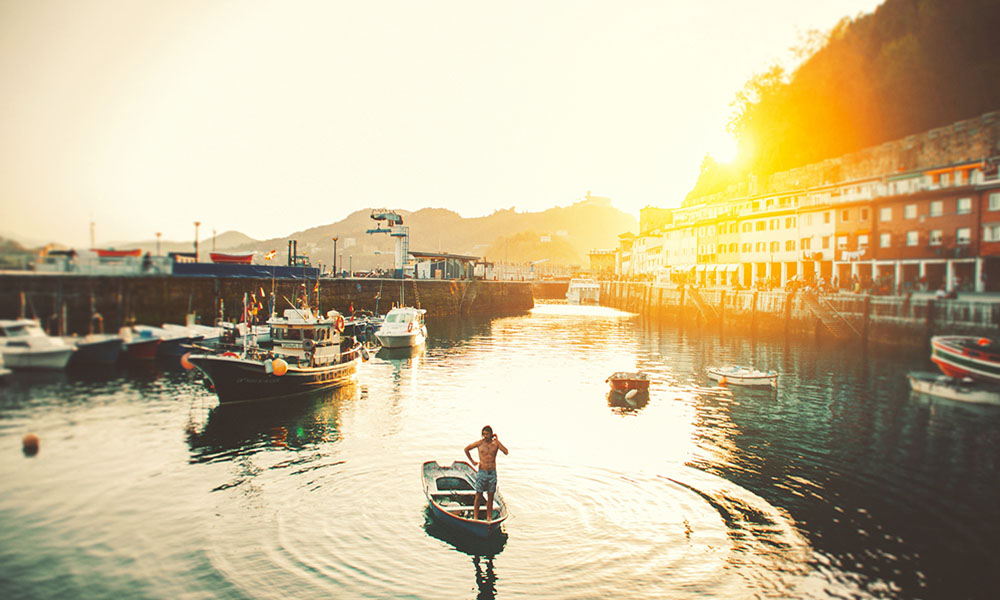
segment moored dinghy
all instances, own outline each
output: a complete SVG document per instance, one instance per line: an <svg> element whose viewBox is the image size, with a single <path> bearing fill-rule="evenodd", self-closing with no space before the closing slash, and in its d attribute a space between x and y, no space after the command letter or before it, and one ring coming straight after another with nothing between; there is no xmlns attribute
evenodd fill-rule
<svg viewBox="0 0 1000 600"><path fill-rule="evenodd" d="M764 386L777 387L778 373L774 370L762 371L752 367L733 365L721 367L711 367L707 369L707 376L712 379L716 380L721 384L728 384L746 386Z"/></svg>
<svg viewBox="0 0 1000 600"><path fill-rule="evenodd" d="M453 528L479 537L484 538L500 530L500 526L508 517L507 506L498 489L494 496L493 514L488 519L473 519L473 506L476 493L474 483L477 472L471 465L463 461L454 461L450 467L441 466L435 461L426 461L422 468L423 489L434 518L443 524ZM480 517L485 511L485 502L480 503Z"/></svg>

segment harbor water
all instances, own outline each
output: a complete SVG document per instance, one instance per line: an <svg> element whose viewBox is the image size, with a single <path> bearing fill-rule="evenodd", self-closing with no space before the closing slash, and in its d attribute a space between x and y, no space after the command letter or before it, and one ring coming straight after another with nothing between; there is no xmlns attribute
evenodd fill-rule
<svg viewBox="0 0 1000 600"><path fill-rule="evenodd" d="M430 340L423 351L383 351L361 366L354 385L298 400L219 406L196 373L168 363L123 365L106 370L16 373L0 386L0 598L39 598L714 598L994 598L1000 575L1000 409L910 395L905 372L933 369L925 351L910 354L806 341L728 335L656 324L614 309L550 303L521 316L465 321L429 321ZM483 542L458 535L430 519L421 485L421 465L426 459L451 464L488 423L511 453L498 459L499 485L512 513L501 534ZM707 367L737 363L778 370L777 390L720 386L703 375ZM608 394L608 374L641 369L652 377L651 392L628 399ZM41 440L36 456L22 454L22 438L30 431Z"/></svg>

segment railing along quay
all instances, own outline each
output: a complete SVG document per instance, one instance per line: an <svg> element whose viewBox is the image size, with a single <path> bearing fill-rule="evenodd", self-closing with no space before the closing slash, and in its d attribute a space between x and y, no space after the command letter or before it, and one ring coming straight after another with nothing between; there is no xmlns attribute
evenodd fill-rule
<svg viewBox="0 0 1000 600"><path fill-rule="evenodd" d="M977 335L988 337L1000 335L1000 298L967 294L958 299L943 299L924 294L901 296L880 296L843 292L808 295L803 292L736 290L717 288L691 288L642 282L604 281L602 285L600 304L646 315L652 319L683 324L697 323L704 327L731 330L776 331L797 335L810 335L822 339L849 341L859 339L878 344L924 346L931 335L946 334Z"/></svg>

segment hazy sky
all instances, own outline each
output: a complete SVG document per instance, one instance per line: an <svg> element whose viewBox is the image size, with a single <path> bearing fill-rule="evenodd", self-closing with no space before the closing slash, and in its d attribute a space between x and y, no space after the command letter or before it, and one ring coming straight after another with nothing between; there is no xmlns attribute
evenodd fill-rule
<svg viewBox="0 0 1000 600"><path fill-rule="evenodd" d="M86 246L91 221L96 222L97 241L152 239L159 230L166 240L192 240L195 220L201 221L200 237L235 229L261 239L336 221L357 209L375 206L409 210L442 206L469 218L512 207L524 212L571 204L589 190L634 215L644 205L677 206L693 185L705 152L724 153L733 98L750 76L776 62L785 62L810 29L829 30L840 18L872 11L882 0L520 1L420 1L0 0L0 233Z"/></svg>

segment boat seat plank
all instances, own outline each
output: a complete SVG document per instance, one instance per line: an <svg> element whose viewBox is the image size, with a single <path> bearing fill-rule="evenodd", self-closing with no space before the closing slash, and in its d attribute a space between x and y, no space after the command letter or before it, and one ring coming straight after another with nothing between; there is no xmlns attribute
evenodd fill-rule
<svg viewBox="0 0 1000 600"><path fill-rule="evenodd" d="M450 497L455 496L473 496L477 493L473 490L439 490L433 495L438 496Z"/></svg>

